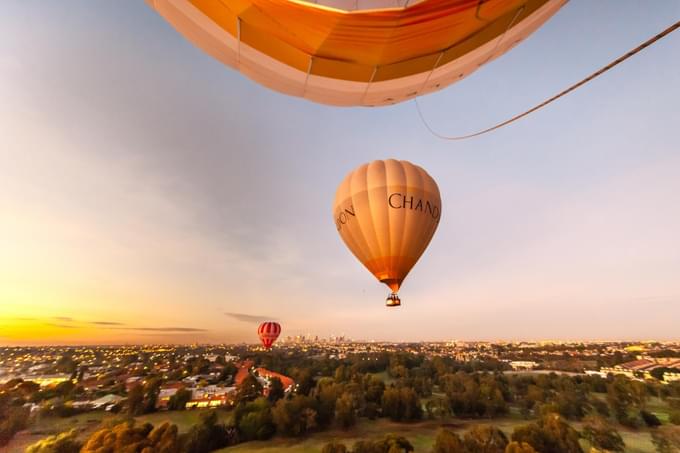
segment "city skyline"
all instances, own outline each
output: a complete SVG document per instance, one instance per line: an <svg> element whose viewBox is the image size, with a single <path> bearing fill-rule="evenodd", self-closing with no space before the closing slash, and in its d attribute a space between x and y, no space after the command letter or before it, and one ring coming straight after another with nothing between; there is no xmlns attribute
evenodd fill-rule
<svg viewBox="0 0 680 453"><path fill-rule="evenodd" d="M670 36L569 97L499 132L461 143L440 142L425 131L412 102L384 108L332 108L271 92L215 61L191 45L143 3L93 5L81 0L67 9L59 5L9 1L0 23L0 345L187 343L257 343L256 324L265 318L279 321L285 335L343 333L352 338L400 341L585 339L596 340L679 340L680 298L680 192L678 143L680 62L672 57L680 45L680 36ZM427 119L438 132L457 134L479 129L538 103L665 28L680 12L680 3L661 2L652 9L635 1L569 4L524 43L461 82L419 101ZM443 218L430 246L404 283L401 308L389 311L383 306L387 291L346 250L334 227L331 208L336 188L347 173L364 162L391 157L409 160L425 168L440 185Z"/></svg>

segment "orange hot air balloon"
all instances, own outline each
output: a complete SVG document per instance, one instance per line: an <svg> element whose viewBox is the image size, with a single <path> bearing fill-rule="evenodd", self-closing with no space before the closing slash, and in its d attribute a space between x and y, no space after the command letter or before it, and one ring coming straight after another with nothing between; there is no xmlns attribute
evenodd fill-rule
<svg viewBox="0 0 680 453"><path fill-rule="evenodd" d="M466 77L483 65L504 54L539 28L563 6L566 0L223 0L146 0L148 4L188 40L214 58L235 69L256 82L280 92L325 104L347 106L379 106L393 104L439 90Z"/></svg>
<svg viewBox="0 0 680 453"><path fill-rule="evenodd" d="M390 159L382 161L378 160L361 166L347 175L337 189L333 210L334 221L341 237L350 250L379 281L386 284L392 291L386 302L386 306L400 306L400 300L397 293L404 279L425 250L437 229L441 214L441 200L438 186L430 175L420 167L407 162Z"/></svg>
<svg viewBox="0 0 680 453"><path fill-rule="evenodd" d="M281 327L277 322L262 322L258 328L258 335L263 345L266 349L270 349L275 341L279 336L281 331Z"/></svg>

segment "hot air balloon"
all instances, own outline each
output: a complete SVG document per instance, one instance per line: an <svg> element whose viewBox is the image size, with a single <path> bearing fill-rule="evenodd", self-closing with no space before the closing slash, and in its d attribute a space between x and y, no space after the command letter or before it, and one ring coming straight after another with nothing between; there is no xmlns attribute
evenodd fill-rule
<svg viewBox="0 0 680 453"><path fill-rule="evenodd" d="M276 322L269 321L261 323L258 329L258 335L263 345L266 349L270 349L280 334L281 330L281 326Z"/></svg>
<svg viewBox="0 0 680 453"><path fill-rule="evenodd" d="M535 31L565 4L567 0L236 0L222 1L200 0L146 0L151 6L187 39L213 57L259 83L280 92L325 104L348 106L377 106L393 104L441 89L467 76L484 64L503 54Z"/></svg>
<svg viewBox="0 0 680 453"><path fill-rule="evenodd" d="M400 300L397 294L404 279L423 253L430 242L439 223L441 215L441 200L438 186L430 175L420 167L408 162L390 159L374 161L363 165L348 174L338 187L333 206L333 216L336 227L342 239L350 250L379 281L386 284L392 291L386 302L386 306L400 306Z"/></svg>

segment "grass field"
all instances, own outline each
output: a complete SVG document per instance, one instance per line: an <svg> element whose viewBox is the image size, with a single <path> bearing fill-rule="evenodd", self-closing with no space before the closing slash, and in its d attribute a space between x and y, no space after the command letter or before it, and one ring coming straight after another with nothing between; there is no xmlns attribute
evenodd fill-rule
<svg viewBox="0 0 680 453"><path fill-rule="evenodd" d="M462 434L474 424L491 424L503 430L509 437L515 428L528 422L512 411L507 417L490 420L468 420L452 419L448 424L441 421L426 421L415 423L397 423L382 419L375 420L361 419L357 425L348 431L334 429L312 434L306 438L292 439L277 437L269 441L249 442L221 450L221 452L234 453L250 452L269 453L279 452L288 453L318 453L326 443L332 440L343 442L347 447L351 447L359 439L381 439L385 434L392 433L406 437L414 447L416 452L430 452L438 429L443 426ZM104 412L92 412L67 418L51 417L40 419L28 430L18 434L7 447L0 449L1 453L23 453L27 446L50 435L76 428L83 440L99 427L102 422L111 422L120 416ZM141 422L148 422L158 426L166 421L177 425L180 432L186 432L190 427L198 422L202 410L160 412L136 417ZM635 453L651 453L655 452L648 430L633 431L618 427L626 445L626 452ZM651 400L648 408L659 415L665 414L666 408L662 401ZM218 411L221 421L227 421L231 414L224 411ZM572 424L578 430L582 429L581 424L577 422ZM584 451L589 451L589 445L583 440Z"/></svg>
<svg viewBox="0 0 680 453"><path fill-rule="evenodd" d="M390 376L387 371L381 371L383 372L376 373L372 373L372 375L382 380L385 384L387 386L397 381L396 380L396 379Z"/></svg>
<svg viewBox="0 0 680 453"><path fill-rule="evenodd" d="M324 445L332 440L340 441L350 448L358 439L381 439L385 434L392 433L404 436L409 440L414 447L416 452L430 452L434 443L437 429L442 427L442 423L433 421L405 424L391 422L384 420L371 421L363 420L350 431L334 430L325 431L302 439L289 439L277 437L269 441L255 442L249 442L220 450L223 453L243 453L247 452L270 453L280 452L287 453L319 453ZM515 428L529 422L515 418L504 418L485 421L454 420L443 426L462 434L474 424L491 424L501 429L509 438ZM619 429L626 446L626 453L655 453L648 430L635 431ZM590 446L583 440L582 445L585 452L590 451ZM575 428L580 429L579 424L574 424Z"/></svg>
<svg viewBox="0 0 680 453"><path fill-rule="evenodd" d="M301 439L289 439L277 437L269 441L251 442L220 450L218 451L231 453L248 452L272 453L281 451L291 453L318 453L325 444L332 440L340 441L349 447L358 440L365 439L378 439L389 433L393 433L407 437L417 451L429 451L433 443L436 431L440 426L440 422L396 423L381 419L373 421L363 419L349 431L335 429L313 434L314 435Z"/></svg>

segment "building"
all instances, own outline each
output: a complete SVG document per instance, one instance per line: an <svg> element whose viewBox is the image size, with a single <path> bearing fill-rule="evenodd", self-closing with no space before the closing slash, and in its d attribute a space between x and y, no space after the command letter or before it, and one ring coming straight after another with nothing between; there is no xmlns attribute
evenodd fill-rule
<svg viewBox="0 0 680 453"><path fill-rule="evenodd" d="M20 376L25 381L31 381L43 387L53 386L54 385L71 380L71 374L46 374L44 375Z"/></svg>
<svg viewBox="0 0 680 453"><path fill-rule="evenodd" d="M163 384L160 388L156 404L157 409L167 409L171 397L175 395L179 390L185 387L184 383L178 382L171 382Z"/></svg>
<svg viewBox="0 0 680 453"><path fill-rule="evenodd" d="M513 369L514 370L531 370L535 368L539 365L537 362L531 361L510 361L509 364Z"/></svg>
<svg viewBox="0 0 680 453"><path fill-rule="evenodd" d="M674 382L676 381L680 381L680 371L676 372L665 372L663 376L663 382L666 383Z"/></svg>
<svg viewBox="0 0 680 453"><path fill-rule="evenodd" d="M214 385L209 385L204 387L191 389L192 393L192 396L190 401L186 403L186 408L201 408L216 407L233 404L236 391L236 387L226 387Z"/></svg>

